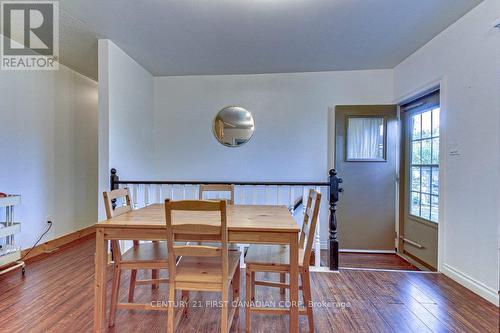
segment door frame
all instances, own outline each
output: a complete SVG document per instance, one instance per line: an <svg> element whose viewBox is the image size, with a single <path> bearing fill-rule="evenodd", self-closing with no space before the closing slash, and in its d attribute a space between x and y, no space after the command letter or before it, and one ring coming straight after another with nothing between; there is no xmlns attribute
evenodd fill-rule
<svg viewBox="0 0 500 333"><path fill-rule="evenodd" d="M439 88L440 106L440 127L439 174L440 183L439 190L439 213L438 235L437 272L443 271L445 240L446 219L445 214L445 196L444 189L446 185L446 177L445 173L446 163L447 137L446 126L447 104L446 94L447 90L446 80L446 76L441 76L436 79L395 99L394 103L398 105L397 115L398 119L398 129L397 156L396 160L397 165L396 169L397 177L395 226L397 238L395 243L398 254L403 255L400 251L400 231L402 228L400 214L404 214L400 210L400 199L405 186L401 187L401 168L407 167L401 165L401 153L405 138L402 138L402 126L404 125L401 120L401 111L400 106L416 98L423 96Z"/></svg>

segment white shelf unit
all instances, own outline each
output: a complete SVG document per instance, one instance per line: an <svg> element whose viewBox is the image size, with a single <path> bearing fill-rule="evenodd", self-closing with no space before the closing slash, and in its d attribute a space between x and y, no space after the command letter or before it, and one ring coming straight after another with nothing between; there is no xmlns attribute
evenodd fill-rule
<svg viewBox="0 0 500 333"><path fill-rule="evenodd" d="M16 269L21 268L24 277L25 271L25 263L19 259L21 259L21 247L15 242L14 235L19 233L21 230L21 223L14 220L14 207L20 204L22 198L18 195L10 195L6 197L0 197L0 209L5 209L5 221L0 221L0 275Z"/></svg>

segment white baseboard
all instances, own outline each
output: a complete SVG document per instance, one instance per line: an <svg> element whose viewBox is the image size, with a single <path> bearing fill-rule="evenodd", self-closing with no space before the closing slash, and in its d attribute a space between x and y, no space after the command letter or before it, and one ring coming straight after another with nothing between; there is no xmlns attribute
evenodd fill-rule
<svg viewBox="0 0 500 333"><path fill-rule="evenodd" d="M382 254L393 254L397 253L393 250L374 250L356 249L339 249L339 252L344 252L361 253L365 253Z"/></svg>
<svg viewBox="0 0 500 333"><path fill-rule="evenodd" d="M453 267L447 264L443 264L441 272L470 290L494 304L494 305L499 306L499 296L497 291L482 283Z"/></svg>
<svg viewBox="0 0 500 333"><path fill-rule="evenodd" d="M363 253L372 253L377 254L375 253L386 254L394 254L397 252L394 250L382 250L368 249L370 250L362 249L345 249L341 248L340 250L339 248L339 252L344 252ZM323 242L321 242L320 245L321 250L326 250L329 248L328 247L327 243Z"/></svg>

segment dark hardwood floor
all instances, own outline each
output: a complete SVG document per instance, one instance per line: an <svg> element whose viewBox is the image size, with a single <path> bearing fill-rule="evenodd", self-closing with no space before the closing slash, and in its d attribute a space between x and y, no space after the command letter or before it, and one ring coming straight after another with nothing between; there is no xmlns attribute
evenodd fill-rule
<svg viewBox="0 0 500 333"><path fill-rule="evenodd" d="M498 308L479 297L443 275L435 273L343 270L339 273L312 273L313 300L320 303L314 308L316 332L498 332ZM28 264L26 276L23 280L18 272L0 277L0 332L92 332L93 322L94 239L89 238L47 257ZM206 306L205 302L218 299L218 294L202 293L192 293L191 300L201 301L202 307L191 307L189 317L183 319L179 332L214 332L218 331L219 309ZM164 332L166 325L166 313L118 310L117 325L109 332ZM254 332L286 332L288 328L288 316L252 315L252 327ZM136 300L147 302L153 300L166 300L168 285L162 285L159 290L153 290L148 286L137 287ZM281 299L278 290L271 292L269 288L257 287L257 299L269 301ZM232 332L244 331L244 311L241 311L240 320L232 325ZM307 319L303 316L300 321L301 331L307 331ZM124 274L122 281L122 291L127 290L128 274ZM126 295L123 291L121 298L125 300Z"/></svg>
<svg viewBox="0 0 500 333"><path fill-rule="evenodd" d="M373 269L396 270L400 270L419 271L419 268L418 268L396 254L372 253L364 253L342 252L339 255L339 264L341 268L354 268ZM321 250L321 259L322 265L328 266L328 255L327 250Z"/></svg>

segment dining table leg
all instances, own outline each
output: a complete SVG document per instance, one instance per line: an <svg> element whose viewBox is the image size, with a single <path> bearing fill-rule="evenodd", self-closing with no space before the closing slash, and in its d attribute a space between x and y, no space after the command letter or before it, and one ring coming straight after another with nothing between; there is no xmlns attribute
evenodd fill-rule
<svg viewBox="0 0 500 333"><path fill-rule="evenodd" d="M292 233L290 239L290 317L290 332L294 333L298 332L299 324L299 309L298 305L299 299L298 272L298 233Z"/></svg>
<svg viewBox="0 0 500 333"><path fill-rule="evenodd" d="M106 303L106 279L107 257L107 241L104 237L104 228L96 228L96 245L95 268L95 296L94 319L94 332L103 332L105 323Z"/></svg>

